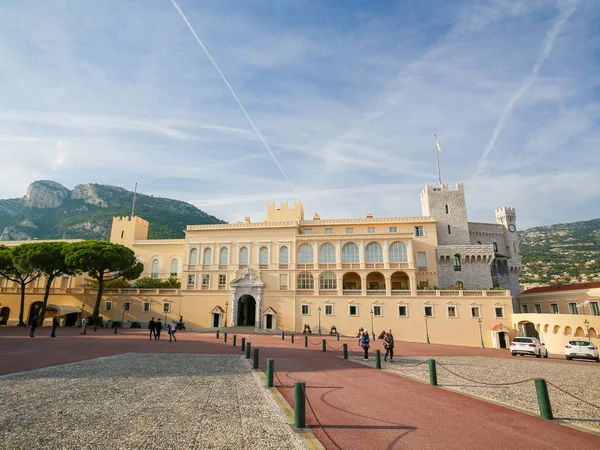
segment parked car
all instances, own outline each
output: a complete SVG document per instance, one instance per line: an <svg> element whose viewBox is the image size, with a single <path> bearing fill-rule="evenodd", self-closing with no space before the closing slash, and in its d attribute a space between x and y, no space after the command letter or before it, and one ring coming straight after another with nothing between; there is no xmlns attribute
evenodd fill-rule
<svg viewBox="0 0 600 450"><path fill-rule="evenodd" d="M572 360L573 358L590 359L600 362L599 352L597 347L593 345L590 341L584 340L571 340L565 347L565 356L567 360Z"/></svg>
<svg viewBox="0 0 600 450"><path fill-rule="evenodd" d="M548 359L548 352L544 344L540 342L537 338L529 337L517 337L512 340L510 347L512 356L516 356L518 354L523 355L534 355L538 358L543 357Z"/></svg>

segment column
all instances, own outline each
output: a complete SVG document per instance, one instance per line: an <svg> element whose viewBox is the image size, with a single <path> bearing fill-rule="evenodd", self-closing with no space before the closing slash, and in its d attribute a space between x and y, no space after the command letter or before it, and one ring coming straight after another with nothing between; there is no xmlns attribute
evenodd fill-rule
<svg viewBox="0 0 600 450"><path fill-rule="evenodd" d="M414 255L412 242L412 238L411 238L409 239L408 240L407 246L408 260L409 268L414 269Z"/></svg>
<svg viewBox="0 0 600 450"><path fill-rule="evenodd" d="M336 266L339 270L341 267L341 262L342 264L341 257L341 242L339 239L336 243Z"/></svg>
<svg viewBox="0 0 600 450"><path fill-rule="evenodd" d="M359 256L360 268L363 269L365 268L365 259L364 244L364 240L360 240L359 245Z"/></svg>
<svg viewBox="0 0 600 450"><path fill-rule="evenodd" d="M416 277L412 276L410 277L409 278L410 286L411 296L416 296L417 294L417 282Z"/></svg>
<svg viewBox="0 0 600 450"><path fill-rule="evenodd" d="M337 284L337 294L338 296L342 296L343 294L343 273L339 273L341 274L336 274Z"/></svg>
<svg viewBox="0 0 600 450"><path fill-rule="evenodd" d="M316 270L319 266L318 267L319 261L319 252L318 243L319 242L315 241L312 243L313 249L313 259L314 267Z"/></svg>
<svg viewBox="0 0 600 450"><path fill-rule="evenodd" d="M256 328L261 329L262 327L262 313L263 309L262 300L262 292L259 290L256 297Z"/></svg>
<svg viewBox="0 0 600 450"><path fill-rule="evenodd" d="M361 275L361 294L362 296L366 296L367 294L367 280L366 275Z"/></svg>
<svg viewBox="0 0 600 450"><path fill-rule="evenodd" d="M391 283L391 276L387 276L388 277L385 277L386 292L386 296L391 296L391 288L392 290Z"/></svg>
<svg viewBox="0 0 600 450"><path fill-rule="evenodd" d="M237 317L237 303L236 294L235 290L231 292L231 319L227 318L225 319L228 320L230 324L229 326L236 326L235 320Z"/></svg>
<svg viewBox="0 0 600 450"><path fill-rule="evenodd" d="M384 240L383 249L383 254L384 268L389 269L390 265L389 264L389 253L388 240Z"/></svg>

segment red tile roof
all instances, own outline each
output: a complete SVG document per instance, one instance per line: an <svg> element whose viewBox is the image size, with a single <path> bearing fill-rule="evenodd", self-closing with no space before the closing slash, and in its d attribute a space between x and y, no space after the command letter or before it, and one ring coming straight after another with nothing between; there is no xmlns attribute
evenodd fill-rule
<svg viewBox="0 0 600 450"><path fill-rule="evenodd" d="M575 290L584 290L589 289L600 288L600 282L589 282L585 283L579 283L567 284L552 286L544 286L532 288L525 291L518 295L523 295L543 293L550 292L557 292Z"/></svg>

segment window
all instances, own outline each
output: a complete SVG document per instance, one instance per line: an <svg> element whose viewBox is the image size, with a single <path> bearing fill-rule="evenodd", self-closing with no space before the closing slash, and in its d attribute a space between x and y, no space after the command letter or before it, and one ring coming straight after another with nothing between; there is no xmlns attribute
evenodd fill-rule
<svg viewBox="0 0 600 450"><path fill-rule="evenodd" d="M448 224L447 226L448 234L451 234L451 225Z"/></svg>
<svg viewBox="0 0 600 450"><path fill-rule="evenodd" d="M171 304L168 302L163 302L163 312L167 313L170 312L170 308Z"/></svg>
<svg viewBox="0 0 600 450"><path fill-rule="evenodd" d="M521 306L521 312L524 313L528 313L528 305L524 304L522 305Z"/></svg>
<svg viewBox="0 0 600 450"><path fill-rule="evenodd" d="M298 249L298 263L301 264L313 264L313 248L311 245L307 244L302 244Z"/></svg>
<svg viewBox="0 0 600 450"><path fill-rule="evenodd" d="M333 228L325 228L325 234L333 234Z"/></svg>
<svg viewBox="0 0 600 450"><path fill-rule="evenodd" d="M124 303L124 310L125 312L129 312L131 308L131 302L127 301L125 302Z"/></svg>
<svg viewBox="0 0 600 450"><path fill-rule="evenodd" d="M434 309L433 311L433 306L424 306L424 315L427 317L433 317Z"/></svg>
<svg viewBox="0 0 600 450"><path fill-rule="evenodd" d="M353 234L354 232L354 228L352 227L348 227L350 228L346 228L345 232L347 233L345 234Z"/></svg>
<svg viewBox="0 0 600 450"><path fill-rule="evenodd" d="M242 266L246 266L248 265L249 257L249 252L247 247L243 247L240 249L239 256L239 265Z"/></svg>
<svg viewBox="0 0 600 450"><path fill-rule="evenodd" d="M144 302L143 305L143 312L149 312L150 310L150 302Z"/></svg>
<svg viewBox="0 0 600 450"><path fill-rule="evenodd" d="M542 313L542 308L541 304L537 303L536 303L532 306L534 306L534 312L537 313Z"/></svg>
<svg viewBox="0 0 600 450"><path fill-rule="evenodd" d="M312 233L312 229L304 229L304 234L309 235L313 234Z"/></svg>
<svg viewBox="0 0 600 450"><path fill-rule="evenodd" d="M480 307L478 306L474 306L472 307L471 308L471 317L474 318L480 318Z"/></svg>
<svg viewBox="0 0 600 450"><path fill-rule="evenodd" d="M456 306L452 305L453 306L448 305L447 308L447 313L449 318L456 318L457 316L457 311Z"/></svg>
<svg viewBox="0 0 600 450"><path fill-rule="evenodd" d="M301 304L301 314L304 315L309 315L309 305L307 304Z"/></svg>
<svg viewBox="0 0 600 450"><path fill-rule="evenodd" d="M445 213L448 214L449 214L449 207L446 203L445 208Z"/></svg>
<svg viewBox="0 0 600 450"><path fill-rule="evenodd" d="M456 286L457 291L458 290L462 290L464 289L464 285L462 281L457 281L455 286Z"/></svg>
<svg viewBox="0 0 600 450"><path fill-rule="evenodd" d="M125 238L124 237L124 231L122 231L121 234L121 239Z"/></svg>
<svg viewBox="0 0 600 450"><path fill-rule="evenodd" d="M482 245L481 241L477 241L477 245Z"/></svg>
<svg viewBox="0 0 600 450"><path fill-rule="evenodd" d="M189 274L187 278L187 283L189 287L193 287L195 285L196 275L194 274Z"/></svg>
<svg viewBox="0 0 600 450"><path fill-rule="evenodd" d="M389 232L394 233L398 232L397 231L397 227L389 227Z"/></svg>
<svg viewBox="0 0 600 450"><path fill-rule="evenodd" d="M196 265L198 262L198 253L197 249L193 248L190 250L189 259L189 264L192 265Z"/></svg>
<svg viewBox="0 0 600 450"><path fill-rule="evenodd" d="M568 304L569 308L569 314L573 314L577 315L579 312L577 307L577 303L573 302L571 302Z"/></svg>
<svg viewBox="0 0 600 450"><path fill-rule="evenodd" d="M332 316L333 314L333 305L329 304L325 304L325 315L328 316Z"/></svg>
<svg viewBox="0 0 600 450"><path fill-rule="evenodd" d="M349 315L352 316L357 316L358 314L358 306L354 304L350 304L349 307Z"/></svg>
<svg viewBox="0 0 600 450"><path fill-rule="evenodd" d="M325 272L327 273L323 273L320 277L320 289L323 290L333 290L337 289L337 282L336 278L334 274L330 272Z"/></svg>
<svg viewBox="0 0 600 450"><path fill-rule="evenodd" d="M269 263L269 252L267 247L264 246L260 248L259 255L259 264L262 265L268 265Z"/></svg>
<svg viewBox="0 0 600 450"><path fill-rule="evenodd" d="M492 244L493 246L493 250L494 252L498 252L498 246L496 242L494 242Z"/></svg>
<svg viewBox="0 0 600 450"><path fill-rule="evenodd" d="M219 286L226 286L227 282L227 275L225 274L220 274L219 277Z"/></svg>
<svg viewBox="0 0 600 450"><path fill-rule="evenodd" d="M407 305L398 305L398 316L401 317L406 317L408 316Z"/></svg>
<svg viewBox="0 0 600 450"><path fill-rule="evenodd" d="M210 265L212 262L212 250L211 248L207 248L204 252L204 259L203 261L204 265Z"/></svg>
<svg viewBox="0 0 600 450"><path fill-rule="evenodd" d="M553 314L559 314L559 307L558 303L549 303L550 313Z"/></svg>
<svg viewBox="0 0 600 450"><path fill-rule="evenodd" d="M408 261L407 254L407 250L405 245L401 242L395 242L390 245L389 250L389 261L395 263L403 263Z"/></svg>
<svg viewBox="0 0 600 450"><path fill-rule="evenodd" d="M373 305L373 315L376 316L382 316L382 306L380 305Z"/></svg>
<svg viewBox="0 0 600 450"><path fill-rule="evenodd" d="M319 262L324 264L331 263L336 263L336 257L335 250L334 246L330 243L326 243L321 246L319 252Z"/></svg>
<svg viewBox="0 0 600 450"><path fill-rule="evenodd" d="M228 260L229 258L228 254L228 250L226 247L222 247L220 251L219 264L222 265L228 265Z"/></svg>
<svg viewBox="0 0 600 450"><path fill-rule="evenodd" d="M112 309L112 301L106 301L105 304L105 311L111 311Z"/></svg>
<svg viewBox="0 0 600 450"><path fill-rule="evenodd" d="M424 231L423 226L415 226L414 229L414 233L415 237L423 237L424 235Z"/></svg>
<svg viewBox="0 0 600 450"><path fill-rule="evenodd" d="M345 244L342 248L342 263L358 263L360 255L358 246L354 243L350 242Z"/></svg>
<svg viewBox="0 0 600 450"><path fill-rule="evenodd" d="M280 274L279 279L279 284L280 290L288 290L289 286L289 275L287 274Z"/></svg>
<svg viewBox="0 0 600 450"><path fill-rule="evenodd" d="M159 276L159 263L158 259L154 259L152 262L152 268L151 277L154 278L158 278Z"/></svg>
<svg viewBox="0 0 600 450"><path fill-rule="evenodd" d="M426 270L427 268L427 256L426 252L417 252L417 264L418 270Z"/></svg>
<svg viewBox="0 0 600 450"><path fill-rule="evenodd" d="M314 288L314 279L312 275L308 273L301 273L298 277L298 285L297 289L302 290L313 290Z"/></svg>
<svg viewBox="0 0 600 450"><path fill-rule="evenodd" d="M284 246L280 248L279 253L279 263L282 264L288 264L289 262L289 252L288 247Z"/></svg>
<svg viewBox="0 0 600 450"><path fill-rule="evenodd" d="M504 318L504 307L495 307L495 317L498 318Z"/></svg>
<svg viewBox="0 0 600 450"><path fill-rule="evenodd" d="M177 259L173 259L171 262L171 271L170 276L173 277L177 277L178 271L178 261Z"/></svg>
<svg viewBox="0 0 600 450"><path fill-rule="evenodd" d="M383 255L382 248L380 244L376 242L372 242L366 245L365 252L365 262L370 263L376 263L383 262Z"/></svg>
<svg viewBox="0 0 600 450"><path fill-rule="evenodd" d="M208 287L210 283L210 275L208 274L203 274L202 277L202 286L204 287Z"/></svg>
<svg viewBox="0 0 600 450"><path fill-rule="evenodd" d="M374 233L376 232L376 228L374 227L367 227L367 233Z"/></svg>
<svg viewBox="0 0 600 450"><path fill-rule="evenodd" d="M459 254L455 254L457 255L454 255L454 271L461 271L461 258Z"/></svg>
<svg viewBox="0 0 600 450"><path fill-rule="evenodd" d="M591 301L589 302L589 306L590 314L593 315L600 315L600 309L597 301Z"/></svg>

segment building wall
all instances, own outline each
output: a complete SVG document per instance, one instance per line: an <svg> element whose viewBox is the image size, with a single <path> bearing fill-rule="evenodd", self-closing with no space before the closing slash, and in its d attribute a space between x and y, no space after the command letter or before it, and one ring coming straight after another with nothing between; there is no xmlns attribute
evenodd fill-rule
<svg viewBox="0 0 600 450"><path fill-rule="evenodd" d="M436 187L427 185L421 194L421 205L422 215L435 218L439 245L465 244L469 243L469 229L467 217L467 211L463 185L458 183L455 189L451 189L445 184L440 187ZM450 226L450 233L447 227Z"/></svg>
<svg viewBox="0 0 600 450"><path fill-rule="evenodd" d="M592 314L590 307L589 302L597 302L600 307L600 287L593 289L571 290L552 292L545 292L537 294L531 294L523 293L518 297L519 305L519 312L523 312L522 305L526 305L529 313L535 312L535 305L539 305L542 313L551 313L551 308L550 304L557 304L559 314L571 314L569 304L575 303L578 315Z"/></svg>

